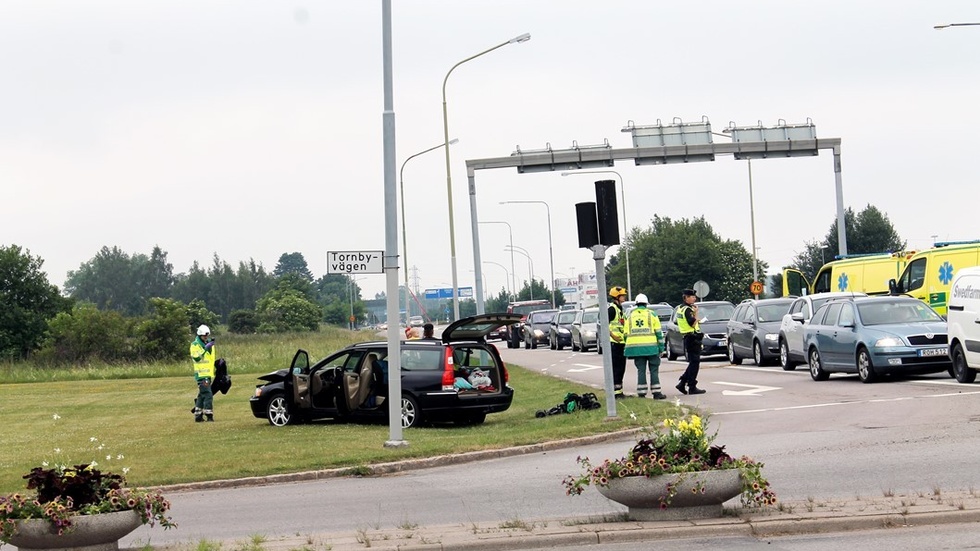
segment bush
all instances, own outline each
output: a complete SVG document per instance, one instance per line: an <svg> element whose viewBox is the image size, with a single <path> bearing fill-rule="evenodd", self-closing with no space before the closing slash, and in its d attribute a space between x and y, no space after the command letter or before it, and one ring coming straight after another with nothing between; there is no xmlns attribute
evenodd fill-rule
<svg viewBox="0 0 980 551"><path fill-rule="evenodd" d="M235 310L230 313L228 321L228 327L231 332L237 334L252 334L256 333L258 326L258 319L255 311L251 310Z"/></svg>
<svg viewBox="0 0 980 551"><path fill-rule="evenodd" d="M208 309L204 301L199 299L194 299L187 305L186 310L189 326L192 334L195 334L198 327L203 324L209 326L213 330L218 325L220 320L218 315Z"/></svg>
<svg viewBox="0 0 980 551"><path fill-rule="evenodd" d="M82 303L75 306L70 313L59 313L49 324L49 336L38 356L40 360L55 363L69 363L78 364L97 359L107 362L114 362L128 359L131 355L128 340L133 322L116 311L99 311L93 303Z"/></svg>
<svg viewBox="0 0 980 551"><path fill-rule="evenodd" d="M137 324L135 328L135 346L138 357L143 360L180 359L186 354L186 349L189 338L187 332L188 322L187 309L183 303L175 300L159 298L152 298L150 301L151 315Z"/></svg>
<svg viewBox="0 0 980 551"><path fill-rule="evenodd" d="M258 332L269 332L278 333L292 331L310 330L315 331L319 329L319 322L323 312L319 305L308 300L299 291L281 288L271 291L257 302L257 309L260 323L258 328Z"/></svg>

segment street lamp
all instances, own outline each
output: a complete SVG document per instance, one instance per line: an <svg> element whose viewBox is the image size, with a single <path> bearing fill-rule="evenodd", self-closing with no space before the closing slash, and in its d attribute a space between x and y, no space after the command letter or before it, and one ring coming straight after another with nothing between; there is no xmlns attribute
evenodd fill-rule
<svg viewBox="0 0 980 551"><path fill-rule="evenodd" d="M503 269L505 273L505 277L506 277L505 281L513 282L513 276L512 272L509 272L505 266L496 262L490 261L481 261L485 264L492 264L497 266ZM510 295L512 301L516 300L514 292L511 286Z"/></svg>
<svg viewBox="0 0 980 551"><path fill-rule="evenodd" d="M825 258L825 252L828 248L829 250L829 245L827 243L823 243L819 246L821 246L821 258L822 262L821 266L826 263Z"/></svg>
<svg viewBox="0 0 980 551"><path fill-rule="evenodd" d="M498 204L543 204L547 210L548 231L549 243L550 272L551 280L550 286L551 288L551 304L554 309L556 305L553 258L552 235L552 230L550 212L550 207L546 201L525 200L520 201L503 201Z"/></svg>
<svg viewBox="0 0 980 551"><path fill-rule="evenodd" d="M446 177L447 181L447 193L449 216L449 232L451 255L451 263L454 313L455 319L459 320L458 284L454 224L450 151L446 146L445 151ZM449 142L448 118L446 94L446 84L451 73L459 66L466 62L509 44L527 42L531 37L529 33L525 33L460 61L451 67L445 76L442 88L442 105L444 132L444 144Z"/></svg>
<svg viewBox="0 0 980 551"><path fill-rule="evenodd" d="M747 159L748 169L748 182L750 205L751 238L753 250L753 282L758 281L758 247L756 247L755 228L753 190L751 164L751 158Z"/></svg>
<svg viewBox="0 0 980 551"><path fill-rule="evenodd" d="M632 300L631 283L630 260L629 252L630 246L628 235L628 228L626 215L625 186L623 178L617 171L611 170L584 170L586 171L568 172L561 172L562 177L576 174L599 173L611 173L616 175L620 181L620 202L622 203L623 225L623 234L628 242L624 245L625 253L625 259L627 279L627 300Z"/></svg>
<svg viewBox="0 0 980 551"><path fill-rule="evenodd" d="M531 255L524 249L520 247L513 246L509 248L512 253L515 249L518 253L524 255L528 259L529 273L529 298L533 301L533 286L534 278L533 261ZM508 248L505 247L505 250L508 250Z"/></svg>
<svg viewBox="0 0 980 551"><path fill-rule="evenodd" d="M416 157L444 146L445 142L412 155L405 159L401 166L399 173L399 179L401 202L402 232L403 242L403 256L405 267L404 271L405 301L406 323L410 315L410 309L408 275L407 252L407 239L403 175L404 168L408 161ZM450 145L457 144L459 140L455 138L447 142Z"/></svg>
<svg viewBox="0 0 980 551"><path fill-rule="evenodd" d="M514 279L515 275L514 260L513 249L510 256L511 258L511 268L510 272L511 276L511 283L512 295L516 294L516 282ZM511 225L507 222L503 221L484 221L478 223L483 224L503 224L507 225L509 231L510 245L513 248L513 238L512 229Z"/></svg>

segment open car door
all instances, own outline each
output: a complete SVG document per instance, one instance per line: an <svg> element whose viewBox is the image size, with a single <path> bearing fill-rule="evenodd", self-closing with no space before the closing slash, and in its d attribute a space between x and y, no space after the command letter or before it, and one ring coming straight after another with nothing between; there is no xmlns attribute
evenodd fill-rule
<svg viewBox="0 0 980 551"><path fill-rule="evenodd" d="M802 296L812 294L810 283L804 274L800 271L795 269L788 268L783 270L783 296Z"/></svg>
<svg viewBox="0 0 980 551"><path fill-rule="evenodd" d="M373 387L373 368L372 364L378 360L378 356L374 353L370 353L360 357L360 363L344 371L343 378L343 385L345 401L349 411L353 411L359 409L367 400L371 394Z"/></svg>
<svg viewBox="0 0 980 551"><path fill-rule="evenodd" d="M310 368L309 354L305 350L299 349L295 354L291 364L290 375L287 379L292 384L293 399L293 403L298 405L300 408L307 409L311 407L309 388Z"/></svg>

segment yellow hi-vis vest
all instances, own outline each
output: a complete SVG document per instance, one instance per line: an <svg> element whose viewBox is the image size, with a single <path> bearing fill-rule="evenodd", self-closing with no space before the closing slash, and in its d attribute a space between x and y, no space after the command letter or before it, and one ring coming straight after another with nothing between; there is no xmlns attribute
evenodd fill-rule
<svg viewBox="0 0 980 551"><path fill-rule="evenodd" d="M687 322L686 315L686 310L692 309L689 305L683 304L678 307L677 312L676 320L679 330L682 335L696 332L700 332L699 322L696 318L693 327Z"/></svg>
<svg viewBox="0 0 980 551"><path fill-rule="evenodd" d="M626 357L647 356L659 356L659 340L658 336L662 336L661 325L658 317L650 310L643 306L637 306L630 314L625 323L624 330L626 341L624 352Z"/></svg>
<svg viewBox="0 0 980 551"><path fill-rule="evenodd" d="M623 343L623 338L624 326L625 320L623 316L623 312L619 304L615 301L610 303L610 307L614 309L614 319L609 322L610 340L615 343Z"/></svg>
<svg viewBox="0 0 980 551"><path fill-rule="evenodd" d="M206 378L213 380L215 376L215 358L216 350L214 344L208 352L204 347L203 341L198 338L190 344L190 355L194 363L195 379L200 380Z"/></svg>

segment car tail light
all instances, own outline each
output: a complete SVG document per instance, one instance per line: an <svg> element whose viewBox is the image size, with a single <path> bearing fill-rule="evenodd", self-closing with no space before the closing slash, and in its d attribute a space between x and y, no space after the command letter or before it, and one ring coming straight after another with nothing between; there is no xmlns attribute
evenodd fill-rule
<svg viewBox="0 0 980 551"><path fill-rule="evenodd" d="M442 379L443 390L453 390L455 381L453 355L453 349L447 346L445 349L444 368Z"/></svg>

